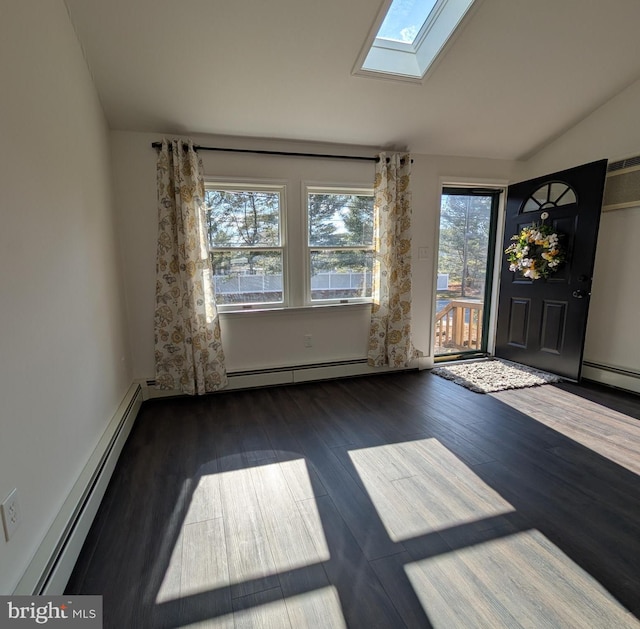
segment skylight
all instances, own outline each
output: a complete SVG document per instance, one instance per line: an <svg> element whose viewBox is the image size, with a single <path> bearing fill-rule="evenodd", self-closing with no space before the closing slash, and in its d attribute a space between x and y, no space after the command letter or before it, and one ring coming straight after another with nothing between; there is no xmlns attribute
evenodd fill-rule
<svg viewBox="0 0 640 629"><path fill-rule="evenodd" d="M392 0L368 51L363 51L356 66L355 73L367 75L389 75L410 80L421 80L447 42L475 0Z"/></svg>
<svg viewBox="0 0 640 629"><path fill-rule="evenodd" d="M403 42L412 45L420 30L425 23L437 0L394 0L391 4L384 20L377 34L377 38Z"/></svg>

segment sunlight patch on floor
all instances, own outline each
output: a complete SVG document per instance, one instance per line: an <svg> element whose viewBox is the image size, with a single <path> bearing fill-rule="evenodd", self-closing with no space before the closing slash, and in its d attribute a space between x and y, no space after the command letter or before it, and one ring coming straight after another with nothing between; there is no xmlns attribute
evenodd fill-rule
<svg viewBox="0 0 640 629"><path fill-rule="evenodd" d="M176 537L156 600L160 603L236 585L252 590L251 581L320 563L329 559L330 555L317 507L308 497L314 495L304 458L289 461L268 463L200 476L191 495L185 497L186 515L182 521L172 518L173 530L164 535L167 545ZM287 477L296 479L294 491L290 489ZM306 502L303 515L299 505L302 499Z"/></svg>
<svg viewBox="0 0 640 629"><path fill-rule="evenodd" d="M342 613L339 596L335 587L329 586L302 594L261 603L259 601L274 594L268 590L252 596L250 601L240 601L241 605L249 602L247 608L213 618L206 619L180 626L191 629L211 628L220 629L226 628L233 629L263 627L301 629L317 629L323 627L334 629L346 629L347 624Z"/></svg>
<svg viewBox="0 0 640 629"><path fill-rule="evenodd" d="M593 578L537 530L529 530L406 565L405 571L434 629L449 629L453 627L513 627L518 626L543 627L594 627L639 628L639 622Z"/></svg>
<svg viewBox="0 0 640 629"><path fill-rule="evenodd" d="M545 386L542 393L540 388L527 390L507 391L490 395L503 403L519 411L604 457L636 474L640 475L640 421L592 401L555 387Z"/></svg>
<svg viewBox="0 0 640 629"><path fill-rule="evenodd" d="M506 514L515 511L510 504L482 480L463 462L436 439L430 438L350 451L349 455L392 541L400 541L441 530Z"/></svg>
<svg viewBox="0 0 640 629"><path fill-rule="evenodd" d="M331 629L342 629L348 627L343 615L339 594L335 586L328 586L286 598L285 602L292 628L297 629L307 627L311 629L322 627L331 627Z"/></svg>

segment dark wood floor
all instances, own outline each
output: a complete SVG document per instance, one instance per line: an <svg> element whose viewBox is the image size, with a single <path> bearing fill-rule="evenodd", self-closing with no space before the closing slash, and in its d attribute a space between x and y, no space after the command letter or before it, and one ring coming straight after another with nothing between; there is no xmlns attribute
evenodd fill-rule
<svg viewBox="0 0 640 629"><path fill-rule="evenodd" d="M432 627L450 629L473 627L619 628L640 626L640 398L601 388L563 384L488 395L476 394L427 372L406 373L211 395L198 399L155 400L144 404L69 583L67 593L104 595L105 628L172 627Z"/></svg>

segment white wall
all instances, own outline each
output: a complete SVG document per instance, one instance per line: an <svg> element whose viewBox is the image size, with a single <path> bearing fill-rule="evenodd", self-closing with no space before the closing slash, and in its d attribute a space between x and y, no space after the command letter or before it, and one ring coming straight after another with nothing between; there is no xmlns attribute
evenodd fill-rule
<svg viewBox="0 0 640 629"><path fill-rule="evenodd" d="M223 341L229 370L233 372L256 369L364 358L366 354L369 314L369 306L349 306L302 309L266 313L250 312L221 314ZM124 250L126 292L129 305L129 326L132 345L134 375L136 379L153 378L153 325L156 229L156 209L155 152L150 145L162 135L114 131L111 135L116 202ZM412 182L414 205L413 228L414 237L413 276L413 325L415 346L426 354L430 354L435 241L438 218L441 181L506 182L514 166L513 162L415 155ZM372 185L375 163L336 160L249 155L202 151L206 176L287 180L287 210L291 219L289 241L294 248L303 233L301 214L302 181ZM198 144L213 146L372 155L376 153L374 148L322 146L257 140L192 136ZM313 348L305 348L303 341L304 334L313 334ZM426 247L429 255L423 259L418 259L417 250Z"/></svg>
<svg viewBox="0 0 640 629"><path fill-rule="evenodd" d="M108 133L100 104L62 0L4 0L0 12L0 139L0 209L2 220L0 235L0 501L17 486L23 522L8 543L0 532L0 594L12 592L85 464L131 382L125 325L124 306L112 205Z"/></svg>
<svg viewBox="0 0 640 629"><path fill-rule="evenodd" d="M636 273L637 243L640 238L640 207L602 213L597 249L584 359L590 362L634 372L640 373L640 335L638 331L637 318L640 311L640 295ZM517 178L522 180L604 158L613 161L640 154L640 126L637 121L640 110L640 80L622 92L518 168ZM593 369L586 369L584 376L640 392L640 380Z"/></svg>

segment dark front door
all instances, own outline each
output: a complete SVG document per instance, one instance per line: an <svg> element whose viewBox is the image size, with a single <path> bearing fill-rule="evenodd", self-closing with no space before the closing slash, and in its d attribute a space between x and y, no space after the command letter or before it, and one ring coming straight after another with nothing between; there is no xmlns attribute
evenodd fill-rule
<svg viewBox="0 0 640 629"><path fill-rule="evenodd" d="M592 163L509 186L506 210L505 236L503 250L512 243L511 237L527 226L544 223L560 235L560 245L567 259L545 278L531 279L523 275L521 271L512 272L504 255L502 264L496 339L496 356L558 374L579 381L590 296L591 284L607 160Z"/></svg>

